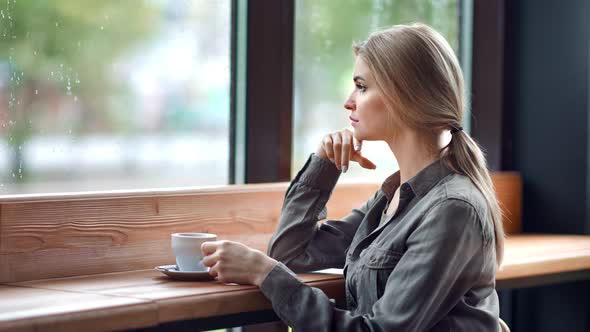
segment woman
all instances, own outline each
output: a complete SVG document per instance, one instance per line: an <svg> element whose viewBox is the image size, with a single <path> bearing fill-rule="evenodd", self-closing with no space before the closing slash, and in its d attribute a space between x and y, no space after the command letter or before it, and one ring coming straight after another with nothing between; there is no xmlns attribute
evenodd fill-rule
<svg viewBox="0 0 590 332"><path fill-rule="evenodd" d="M281 319L298 331L499 331L499 307L495 284L495 274L502 261L504 238L500 212L484 157L479 147L461 128L465 106L461 70L453 50L441 35L426 25L416 24L410 26L400 25L372 34L365 42L355 46L354 90L344 105L355 131L344 130L327 135L288 188L278 229L270 241L269 256L234 242L213 242L203 244L204 264L211 267L211 274L226 282L251 283L259 286ZM375 168L374 164L361 155L363 140L385 140L393 152L400 167L365 204L340 220L318 221L326 217L325 206L341 172L346 172L351 160L366 168ZM337 308L324 293L299 281L293 273L320 269L344 266L346 291L346 308Z"/></svg>

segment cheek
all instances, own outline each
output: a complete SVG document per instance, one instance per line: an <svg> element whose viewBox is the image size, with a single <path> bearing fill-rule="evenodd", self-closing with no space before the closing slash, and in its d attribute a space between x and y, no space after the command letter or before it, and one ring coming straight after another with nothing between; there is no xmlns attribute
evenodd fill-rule
<svg viewBox="0 0 590 332"><path fill-rule="evenodd" d="M367 111L364 118L366 126L367 127L363 128L366 132L364 134L368 137L365 139L376 140L381 140L388 136L391 132L392 128L392 119L389 113L389 111L385 106L385 104L379 101L375 101L368 105Z"/></svg>
<svg viewBox="0 0 590 332"><path fill-rule="evenodd" d="M355 135L358 139L363 140L373 141L378 140L382 140L389 136L391 132L391 127L387 118L381 114L369 114L363 119L363 123L355 128Z"/></svg>
<svg viewBox="0 0 590 332"><path fill-rule="evenodd" d="M355 129L355 135L358 139L365 140L382 140L390 135L392 126L391 122L392 120L385 103L381 95L372 93L369 93L358 96L357 101L357 109L356 111L360 120L359 124ZM374 92L375 90L370 91Z"/></svg>

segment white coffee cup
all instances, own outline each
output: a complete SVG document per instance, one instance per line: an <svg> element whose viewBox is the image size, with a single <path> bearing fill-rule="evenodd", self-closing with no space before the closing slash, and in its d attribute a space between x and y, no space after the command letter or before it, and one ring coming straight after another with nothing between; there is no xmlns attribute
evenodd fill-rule
<svg viewBox="0 0 590 332"><path fill-rule="evenodd" d="M201 249L201 244L205 242L216 241L218 235L206 233L175 233L171 235L171 245L173 252L176 257L176 263L179 271L189 272L202 271L207 271L207 267L202 264L202 259L203 257Z"/></svg>

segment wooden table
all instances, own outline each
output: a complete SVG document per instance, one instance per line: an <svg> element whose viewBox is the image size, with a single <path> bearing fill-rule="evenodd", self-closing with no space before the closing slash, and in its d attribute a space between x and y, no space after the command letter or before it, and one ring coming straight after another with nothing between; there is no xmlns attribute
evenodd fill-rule
<svg viewBox="0 0 590 332"><path fill-rule="evenodd" d="M228 326L277 318L259 315L272 312L270 304L258 289L252 286L222 284L216 281L202 282L186 282L170 280L155 269L134 271L32 281L0 285L0 331L79 331L95 331L121 329L145 328L182 321L193 320L194 328L213 328L223 325ZM590 236L538 235L514 235L507 240L505 264L497 276L497 288L525 287L576 280L590 279ZM322 290L330 297L342 302L344 293L343 278L339 274L311 273L299 275L302 280Z"/></svg>

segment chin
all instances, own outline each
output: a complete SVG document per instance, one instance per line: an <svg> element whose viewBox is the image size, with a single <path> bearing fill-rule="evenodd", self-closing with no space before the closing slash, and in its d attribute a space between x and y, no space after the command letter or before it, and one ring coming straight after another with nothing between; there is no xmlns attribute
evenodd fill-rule
<svg viewBox="0 0 590 332"><path fill-rule="evenodd" d="M357 128L355 128L354 133L354 137L361 141L368 140L368 137L365 132L362 131L364 130L360 130Z"/></svg>
<svg viewBox="0 0 590 332"><path fill-rule="evenodd" d="M380 138L374 136L376 135L373 135L361 132L355 132L354 136L359 140L364 141L374 141L383 140Z"/></svg>
<svg viewBox="0 0 590 332"><path fill-rule="evenodd" d="M384 140L384 135L381 133L375 130L371 131L364 130L357 127L354 131L354 136L358 139L364 141L380 141Z"/></svg>
<svg viewBox="0 0 590 332"><path fill-rule="evenodd" d="M357 139L361 141L367 141L371 139L367 138L367 136L362 134L356 133L355 132L354 137Z"/></svg>

